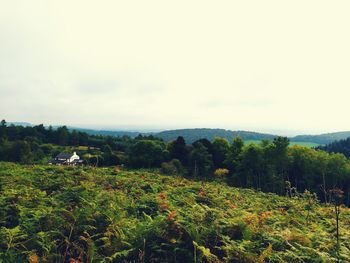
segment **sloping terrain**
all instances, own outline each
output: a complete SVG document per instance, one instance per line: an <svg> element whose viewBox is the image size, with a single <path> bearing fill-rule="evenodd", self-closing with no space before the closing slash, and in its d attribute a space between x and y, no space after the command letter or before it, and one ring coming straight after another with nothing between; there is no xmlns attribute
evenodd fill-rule
<svg viewBox="0 0 350 263"><path fill-rule="evenodd" d="M293 198L289 198L243 189L229 187L219 182L199 182L177 177L164 176L157 173L140 170L134 171L123 171L113 168L95 168L40 166L23 166L10 163L0 163L0 262L84 262L337 262L337 245L335 237L335 218L333 209L320 204L308 193ZM340 262L348 262L350 258L350 211L342 206L340 216L340 243L339 254Z"/></svg>
<svg viewBox="0 0 350 263"><path fill-rule="evenodd" d="M240 136L244 140L253 140L272 139L276 137L275 135L259 133L247 131L234 131L222 129L217 129L200 128L196 129L183 129L163 131L155 134L155 136L161 138L165 141L175 140L179 136L183 136L187 143L191 143L195 141L200 139L205 138L209 140L213 140L217 137L225 138L230 141L235 137Z"/></svg>
<svg viewBox="0 0 350 263"><path fill-rule="evenodd" d="M344 132L325 133L326 134L314 135L299 135L292 138L291 139L292 141L305 142L310 142L320 144L328 144L335 141L339 140L343 140L349 138L350 136L350 131L342 131Z"/></svg>

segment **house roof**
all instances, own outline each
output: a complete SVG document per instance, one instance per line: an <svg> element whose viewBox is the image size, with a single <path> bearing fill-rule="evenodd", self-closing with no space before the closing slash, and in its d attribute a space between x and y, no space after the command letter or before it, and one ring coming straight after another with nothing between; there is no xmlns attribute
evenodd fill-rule
<svg viewBox="0 0 350 263"><path fill-rule="evenodd" d="M70 153L61 153L57 155L56 158L63 159L68 159L72 157L74 155Z"/></svg>

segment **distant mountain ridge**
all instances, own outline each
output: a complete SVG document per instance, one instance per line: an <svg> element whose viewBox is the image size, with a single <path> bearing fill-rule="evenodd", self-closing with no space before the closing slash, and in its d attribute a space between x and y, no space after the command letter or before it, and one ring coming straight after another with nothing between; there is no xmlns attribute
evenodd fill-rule
<svg viewBox="0 0 350 263"><path fill-rule="evenodd" d="M30 123L26 122L7 122L7 125L24 126L22 127L30 126L34 126Z"/></svg>
<svg viewBox="0 0 350 263"><path fill-rule="evenodd" d="M244 140L262 140L264 139L271 140L278 135L248 131L237 130L237 131L223 129L207 128L198 128L182 129L166 130L159 132L145 132L122 130L103 130L83 128L68 126L68 129L75 130L88 133L88 134L93 135L115 136L117 137L128 136L133 138L139 135L153 135L162 139L165 141L170 141L175 139L179 136L183 136L188 143L191 143L199 139L204 138L212 140L216 137L220 137L225 138L230 141L236 136L240 136ZM297 142L314 143L324 145L331 143L335 141L344 140L350 137L350 131L343 131L341 132L327 133L316 135L299 135L288 138L293 142ZM8 122L9 125L33 126L33 124L26 122ZM57 124L54 128L60 127Z"/></svg>
<svg viewBox="0 0 350 263"><path fill-rule="evenodd" d="M230 141L236 136L240 136L244 140L265 140L263 139L271 140L279 135L274 134L254 132L250 131L244 131L240 130L236 131L223 129L204 128L179 129L160 131L162 132L148 132L126 131L119 131L97 130L89 129L73 128L77 130L86 132L93 135L125 136L135 137L139 135L153 135L167 141L175 140L179 136L183 136L187 143L191 143L199 139L204 138L212 140L216 137L220 137L225 138ZM293 137L289 137L290 141L294 142L317 143L315 144L325 145L338 140L342 140L346 139L350 137L350 131L340 132L328 133L316 135L298 135Z"/></svg>
<svg viewBox="0 0 350 263"><path fill-rule="evenodd" d="M184 129L170 130L159 132L154 135L161 138L165 141L169 141L174 140L179 136L183 136L187 143L191 143L202 138L205 138L212 141L217 137L221 137L226 139L230 141L235 137L240 136L244 140L251 140L274 139L277 135L268 134L246 131L236 131L221 129L197 128L193 129Z"/></svg>
<svg viewBox="0 0 350 263"><path fill-rule="evenodd" d="M346 139L350 137L350 131L344 131L342 132L326 133L318 135L299 135L292 138L292 141L307 142L312 142L320 144L328 144L335 141L342 140Z"/></svg>
<svg viewBox="0 0 350 263"><path fill-rule="evenodd" d="M94 135L113 136L117 137L128 136L134 138L141 134L144 135L151 135L156 133L148 132L129 131L115 130L117 131L109 130L98 130L81 128L71 127L67 127L71 130L75 130L88 133L90 135Z"/></svg>

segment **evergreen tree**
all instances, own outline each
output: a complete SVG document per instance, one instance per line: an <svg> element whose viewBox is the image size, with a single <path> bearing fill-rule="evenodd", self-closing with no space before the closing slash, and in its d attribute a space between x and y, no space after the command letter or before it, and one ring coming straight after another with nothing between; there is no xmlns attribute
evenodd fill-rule
<svg viewBox="0 0 350 263"><path fill-rule="evenodd" d="M169 153L170 159L178 159L183 165L187 165L188 163L188 149L187 149L185 141L183 137L179 136L176 140L169 143L168 146Z"/></svg>
<svg viewBox="0 0 350 263"><path fill-rule="evenodd" d="M228 142L226 139L217 137L218 138L215 138L212 144L213 152L213 160L215 168L221 168L225 167L225 161L227 157L229 150L230 147Z"/></svg>
<svg viewBox="0 0 350 263"><path fill-rule="evenodd" d="M200 177L208 176L209 174L213 169L213 165L212 156L208 151L208 149L201 143L199 142L194 145L193 144L193 149L190 154L190 167L194 176L202 176Z"/></svg>

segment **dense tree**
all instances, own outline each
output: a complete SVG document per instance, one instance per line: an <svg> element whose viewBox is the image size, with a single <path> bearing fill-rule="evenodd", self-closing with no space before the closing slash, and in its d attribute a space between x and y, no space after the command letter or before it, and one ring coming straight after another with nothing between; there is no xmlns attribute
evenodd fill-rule
<svg viewBox="0 0 350 263"><path fill-rule="evenodd" d="M203 138L204 139L200 139L192 143L192 144L194 147L198 144L200 143L201 144L205 147L206 147L207 150L209 154L213 155L213 147L211 142L207 139Z"/></svg>
<svg viewBox="0 0 350 263"><path fill-rule="evenodd" d="M335 141L327 145L318 147L318 149L324 150L331 153L341 153L348 157L350 157L350 137L348 138L343 140Z"/></svg>
<svg viewBox="0 0 350 263"><path fill-rule="evenodd" d="M13 142L12 146L9 150L8 155L9 159L14 161L17 162L27 164L31 163L33 160L33 156L29 143L25 141L17 141Z"/></svg>
<svg viewBox="0 0 350 263"><path fill-rule="evenodd" d="M244 143L241 137L235 137L230 145L227 156L225 160L225 163L227 167L231 172L232 173L236 172L238 169L239 164L240 160L240 155L242 151L244 144Z"/></svg>
<svg viewBox="0 0 350 263"><path fill-rule="evenodd" d="M57 144L60 145L64 146L67 145L68 141L68 130L66 126L62 126L62 127L57 128L56 135L57 133L56 141L57 139Z"/></svg>
<svg viewBox="0 0 350 263"><path fill-rule="evenodd" d="M3 140L5 140L7 138L6 133L6 121L4 120L2 120L0 124L0 141Z"/></svg>
<svg viewBox="0 0 350 263"><path fill-rule="evenodd" d="M187 165L188 163L188 149L186 146L186 145L185 141L183 137L179 136L176 140L171 142L168 144L168 148L170 159L178 159L183 165Z"/></svg>
<svg viewBox="0 0 350 263"><path fill-rule="evenodd" d="M165 145L162 143L150 140L139 140L131 147L130 158L130 162L131 166L136 167L141 167L148 168L160 166L160 165L166 158Z"/></svg>
<svg viewBox="0 0 350 263"><path fill-rule="evenodd" d="M213 169L212 155L208 152L208 150L202 143L198 142L193 145L193 149L190 154L190 168L194 176L208 176L209 174Z"/></svg>
<svg viewBox="0 0 350 263"><path fill-rule="evenodd" d="M216 137L218 138L215 138L212 144L213 158L214 165L216 168L220 168L225 166L224 162L225 162L228 152L230 147L228 142L226 139Z"/></svg>
<svg viewBox="0 0 350 263"><path fill-rule="evenodd" d="M262 178L261 178L263 159L263 154L262 150L258 145L254 144L250 144L244 148L241 154L241 161L240 170L238 174L240 184L245 187L250 187L258 189L261 189Z"/></svg>
<svg viewBox="0 0 350 263"><path fill-rule="evenodd" d="M177 159L173 159L169 162L163 162L161 165L161 172L168 175L180 175L184 174L184 168L181 162Z"/></svg>
<svg viewBox="0 0 350 263"><path fill-rule="evenodd" d="M265 145L264 153L264 157L267 164L267 179L271 182L269 187L274 192L281 194L285 192L285 182L290 180L288 172L287 174L288 166L288 155L287 153L289 142L288 138L284 137L276 137L272 143Z"/></svg>
<svg viewBox="0 0 350 263"><path fill-rule="evenodd" d="M69 137L68 141L69 143L69 145L79 146L80 144L79 137L79 133L76 131L74 129ZM67 132L67 136L68 138L68 134Z"/></svg>

